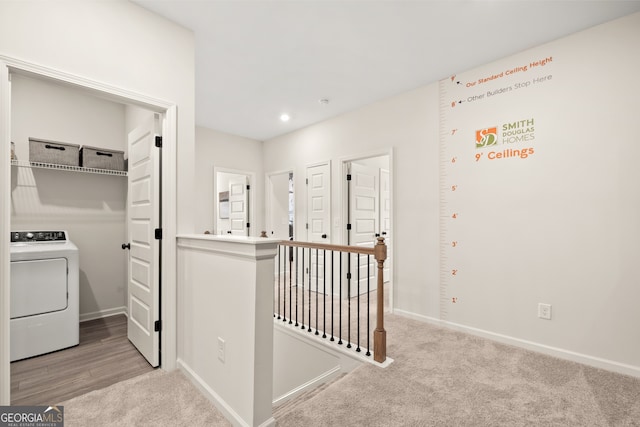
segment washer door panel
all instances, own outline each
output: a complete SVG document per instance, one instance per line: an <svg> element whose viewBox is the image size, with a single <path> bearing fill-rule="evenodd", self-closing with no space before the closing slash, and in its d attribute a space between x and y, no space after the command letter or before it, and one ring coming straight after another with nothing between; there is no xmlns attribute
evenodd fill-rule
<svg viewBox="0 0 640 427"><path fill-rule="evenodd" d="M67 309L67 258L53 258L40 260L14 261L10 262L10 315L11 319L58 311Z"/></svg>

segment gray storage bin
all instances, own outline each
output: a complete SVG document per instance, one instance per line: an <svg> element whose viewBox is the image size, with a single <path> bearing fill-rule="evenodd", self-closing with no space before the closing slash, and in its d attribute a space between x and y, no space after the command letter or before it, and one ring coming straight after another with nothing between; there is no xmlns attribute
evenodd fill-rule
<svg viewBox="0 0 640 427"><path fill-rule="evenodd" d="M87 146L83 146L80 150L80 165L87 168L102 169L124 171L125 169L124 152L120 151Z"/></svg>
<svg viewBox="0 0 640 427"><path fill-rule="evenodd" d="M79 153L80 145L33 138L29 138L29 158L30 162L35 162L51 164L74 166L79 166Z"/></svg>

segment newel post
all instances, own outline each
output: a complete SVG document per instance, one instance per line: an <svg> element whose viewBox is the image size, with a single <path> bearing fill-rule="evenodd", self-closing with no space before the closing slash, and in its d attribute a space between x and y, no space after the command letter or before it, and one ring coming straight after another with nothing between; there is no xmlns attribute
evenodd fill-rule
<svg viewBox="0 0 640 427"><path fill-rule="evenodd" d="M386 359L386 332L384 328L384 277L383 273L384 269L384 262L387 257L387 247L384 241L384 237L377 237L377 243L374 248L374 256L378 264L377 295L377 325L374 334L374 359L376 362L383 363Z"/></svg>

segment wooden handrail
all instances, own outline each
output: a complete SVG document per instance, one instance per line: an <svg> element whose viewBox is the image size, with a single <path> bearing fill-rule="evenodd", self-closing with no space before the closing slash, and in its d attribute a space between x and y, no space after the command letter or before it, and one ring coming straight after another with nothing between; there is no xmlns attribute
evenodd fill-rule
<svg viewBox="0 0 640 427"><path fill-rule="evenodd" d="M370 247L352 246L307 242L285 240L281 240L280 245L283 246L300 247L324 250L331 250L337 252L345 252L362 254L375 255L374 248L376 247Z"/></svg>
<svg viewBox="0 0 640 427"><path fill-rule="evenodd" d="M384 263L387 257L387 248L384 237L377 237L377 243L372 247L351 246L284 240L280 242L280 246L299 247L360 254L373 255L377 262L378 273L377 278L377 324L374 333L374 360L382 364L386 359L386 331L384 327Z"/></svg>

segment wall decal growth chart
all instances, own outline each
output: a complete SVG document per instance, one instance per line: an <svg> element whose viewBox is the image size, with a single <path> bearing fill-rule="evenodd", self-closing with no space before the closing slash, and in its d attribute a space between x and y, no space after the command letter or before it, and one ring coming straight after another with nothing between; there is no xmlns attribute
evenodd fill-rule
<svg viewBox="0 0 640 427"><path fill-rule="evenodd" d="M529 57L524 54L441 80L439 84L440 118L440 319L461 323L475 311L470 306L486 307L492 303L491 295L502 292L510 275L517 273L501 267L501 259L513 251L514 245L524 237L521 223L522 193L527 191L537 174L543 173L540 159L546 156L547 132L551 112L546 107L552 98L553 88L559 81L554 68L559 59L550 53L541 57ZM513 258L510 265L519 261Z"/></svg>

